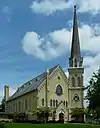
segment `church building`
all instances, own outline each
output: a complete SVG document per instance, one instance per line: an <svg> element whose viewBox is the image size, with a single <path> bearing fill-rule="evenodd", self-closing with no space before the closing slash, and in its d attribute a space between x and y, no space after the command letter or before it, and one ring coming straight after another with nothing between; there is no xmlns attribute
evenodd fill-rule
<svg viewBox="0 0 100 128"><path fill-rule="evenodd" d="M81 55L80 48L80 44L78 30L78 26L76 10L76 6L74 6L74 10L73 27L72 40L70 57L69 58L69 63L68 70L69 76L67 77L64 72L60 65L56 65L56 66L42 73L31 80L24 84L20 87L17 90L10 98L9 95L9 86L7 85L6 84L4 88L5 94L5 101L6 99L5 107L5 111L9 113L14 113L14 112L18 113L20 112L31 113L33 109L35 109L41 107L45 107L54 108L55 110L55 120L59 120L60 118L64 118L65 121L70 121L72 120L71 115L72 109L77 108L84 108L84 92L83 79L84 75L83 58ZM48 119L52 119L52 114L51 117ZM31 118L32 119L33 118L29 116L29 118Z"/></svg>

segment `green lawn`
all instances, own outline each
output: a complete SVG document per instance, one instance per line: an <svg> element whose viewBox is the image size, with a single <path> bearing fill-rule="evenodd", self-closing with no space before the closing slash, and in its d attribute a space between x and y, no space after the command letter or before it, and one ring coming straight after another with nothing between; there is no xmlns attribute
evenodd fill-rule
<svg viewBox="0 0 100 128"><path fill-rule="evenodd" d="M100 126L92 125L86 125L82 124L84 125L78 124L6 124L7 128L100 128Z"/></svg>

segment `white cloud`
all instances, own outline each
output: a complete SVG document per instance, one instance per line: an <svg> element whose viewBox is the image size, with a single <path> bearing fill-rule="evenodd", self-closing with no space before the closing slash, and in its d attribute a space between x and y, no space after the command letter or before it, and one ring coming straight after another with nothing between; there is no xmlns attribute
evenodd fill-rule
<svg viewBox="0 0 100 128"><path fill-rule="evenodd" d="M2 9L2 11L5 15L7 19L8 22L10 22L12 16L12 12L10 8L8 7L10 6L4 6Z"/></svg>
<svg viewBox="0 0 100 128"><path fill-rule="evenodd" d="M92 56L84 57L84 66L86 66L85 70L84 74L85 72L84 76L86 77L84 78L85 82L84 80L85 84L84 82L85 85L88 84L89 79L92 77L93 73L93 72L97 72L98 68L99 70L100 64L100 53L98 54L94 57Z"/></svg>
<svg viewBox="0 0 100 128"><path fill-rule="evenodd" d="M89 0L83 1L85 0L80 0L79 5L80 6L79 11L82 12L88 12L88 11L94 14L96 14L100 12L100 0Z"/></svg>
<svg viewBox="0 0 100 128"><path fill-rule="evenodd" d="M48 14L48 15L52 13L52 12L56 12L58 10L62 10L67 8L71 5L71 1L67 2L67 0L42 0L39 2L35 1L30 5L30 9L31 8L33 12L37 13L41 13Z"/></svg>
<svg viewBox="0 0 100 128"><path fill-rule="evenodd" d="M93 52L99 52L100 50L98 46L100 46L100 42L99 44L100 39L100 35L99 30L100 32L100 26L97 27L97 26L92 27L88 25L83 25L81 29L80 30L80 36L81 46L83 50L87 50Z"/></svg>
<svg viewBox="0 0 100 128"><path fill-rule="evenodd" d="M72 29L70 30L63 28L64 29L54 31L49 33L43 37L42 37L37 33L33 31L34 32L27 32L24 37L22 41L23 50L28 54L40 59L45 60L50 60L60 56L67 52L68 52L69 48L70 48L71 42ZM99 44L100 38L100 26L94 25L96 26L92 27L88 25L82 25L79 29L80 40L81 48L82 50L87 51L94 53L100 52L100 42Z"/></svg>
<svg viewBox="0 0 100 128"><path fill-rule="evenodd" d="M37 58L44 60L50 60L62 55L62 53L63 55L68 47L69 49L70 36L71 38L70 33L71 32L67 30L67 29L63 29L61 30L55 31L47 34L46 36L41 38L36 32L27 32L22 41L22 45L25 52L28 54L35 56Z"/></svg>
<svg viewBox="0 0 100 128"><path fill-rule="evenodd" d="M31 8L33 12L37 13L41 13L49 15L50 14L54 12L63 10L69 8L73 7L73 5L78 5L79 9L78 11L81 12L90 12L94 14L96 14L100 12L100 0L84 0L86 1L82 0L41 0L39 1L35 1L30 5L30 9Z"/></svg>

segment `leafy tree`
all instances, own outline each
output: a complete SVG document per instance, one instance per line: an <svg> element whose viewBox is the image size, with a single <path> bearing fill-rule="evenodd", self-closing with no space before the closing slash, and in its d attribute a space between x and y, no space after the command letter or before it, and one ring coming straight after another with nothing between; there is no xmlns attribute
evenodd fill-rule
<svg viewBox="0 0 100 128"><path fill-rule="evenodd" d="M3 98L0 105L0 112L5 112L5 99Z"/></svg>
<svg viewBox="0 0 100 128"><path fill-rule="evenodd" d="M89 116L89 108L88 107L84 109L84 112L86 116Z"/></svg>
<svg viewBox="0 0 100 128"><path fill-rule="evenodd" d="M96 119L98 120L100 117L100 107L96 107L95 109L96 113Z"/></svg>
<svg viewBox="0 0 100 128"><path fill-rule="evenodd" d="M38 119L38 120L43 121L44 119L45 123L46 123L48 119L50 110L49 108L44 108L46 107L42 108L43 107L39 108L33 109L33 112L32 110L33 115L36 115Z"/></svg>
<svg viewBox="0 0 100 128"><path fill-rule="evenodd" d="M96 114L95 115L95 116L100 117L100 68L97 72L97 74L95 73L93 73L93 75L90 80L89 83L89 85L87 87L87 93L86 98L89 102L89 107L88 105L89 111L94 110Z"/></svg>
<svg viewBox="0 0 100 128"><path fill-rule="evenodd" d="M41 119L43 116L42 109L40 108L36 108L38 109L33 109L32 113L34 114L32 115L36 115L38 119L38 120L42 120Z"/></svg>
<svg viewBox="0 0 100 128"><path fill-rule="evenodd" d="M87 107L84 111L86 116L89 117L91 117L91 113L94 118L95 118L97 114L96 115L96 110L90 109Z"/></svg>
<svg viewBox="0 0 100 128"><path fill-rule="evenodd" d="M44 108L43 110L45 122L45 124L48 120L50 109L48 108Z"/></svg>

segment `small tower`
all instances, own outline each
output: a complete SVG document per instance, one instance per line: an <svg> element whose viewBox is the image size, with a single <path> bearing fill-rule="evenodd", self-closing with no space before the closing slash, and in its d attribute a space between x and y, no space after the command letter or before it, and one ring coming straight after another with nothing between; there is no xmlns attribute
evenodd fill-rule
<svg viewBox="0 0 100 128"><path fill-rule="evenodd" d="M4 87L4 97L5 101L7 101L9 97L9 87L10 86L6 85Z"/></svg>
<svg viewBox="0 0 100 128"><path fill-rule="evenodd" d="M69 113L71 113L71 111L72 109L77 107L78 108L82 108L83 110L84 105L83 107L84 101L84 95L83 80L83 75L84 71L83 64L83 57L81 56L80 47L79 35L78 30L78 26L77 17L76 10L76 6L74 6L74 12L73 27L72 42L71 48L71 52L69 60L69 66L68 70L69 74L69 102L68 100L69 104ZM71 120L71 115L70 115L69 120Z"/></svg>
<svg viewBox="0 0 100 128"><path fill-rule="evenodd" d="M7 103L6 105L8 98L9 100L9 87L10 86L6 85L4 87L4 94L5 106L5 111L6 113L8 108L7 107Z"/></svg>
<svg viewBox="0 0 100 128"><path fill-rule="evenodd" d="M49 79L49 70L47 66L46 73L46 79L45 92L45 106L48 107L48 91Z"/></svg>

